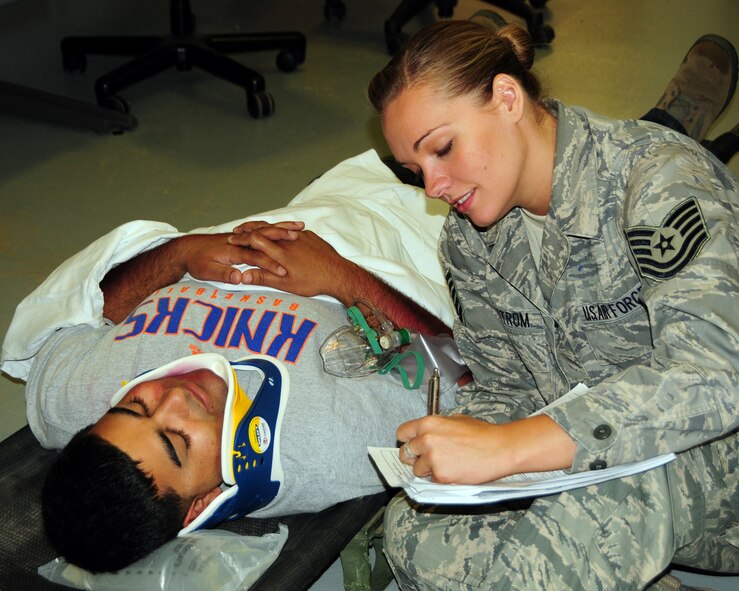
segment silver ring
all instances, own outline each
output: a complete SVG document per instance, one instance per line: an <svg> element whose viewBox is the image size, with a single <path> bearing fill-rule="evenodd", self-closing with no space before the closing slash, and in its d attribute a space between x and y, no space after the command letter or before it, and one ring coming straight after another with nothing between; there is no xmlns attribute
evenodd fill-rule
<svg viewBox="0 0 739 591"><path fill-rule="evenodd" d="M404 454L409 461L415 461L418 457L418 455L413 452L410 446L410 441L407 442L406 441L402 447L402 450Z"/></svg>

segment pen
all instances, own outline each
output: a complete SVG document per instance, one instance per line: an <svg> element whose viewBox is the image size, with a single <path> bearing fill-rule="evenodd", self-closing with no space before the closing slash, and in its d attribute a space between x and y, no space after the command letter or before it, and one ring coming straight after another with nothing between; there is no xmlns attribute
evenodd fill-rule
<svg viewBox="0 0 739 591"><path fill-rule="evenodd" d="M438 414L439 406L440 375L438 370L435 366L432 376L429 380L428 387L428 415Z"/></svg>

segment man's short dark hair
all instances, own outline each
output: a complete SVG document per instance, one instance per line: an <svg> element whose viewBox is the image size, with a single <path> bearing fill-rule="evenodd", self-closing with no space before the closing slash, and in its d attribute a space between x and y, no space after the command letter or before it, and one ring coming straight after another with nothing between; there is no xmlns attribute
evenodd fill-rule
<svg viewBox="0 0 739 591"><path fill-rule="evenodd" d="M42 513L46 534L52 546L69 562L92 572L113 572L133 563L176 536L181 527L188 504L172 490L159 491L152 477L143 471L132 458L105 440L89 432L88 427L75 435L53 464L46 478L42 493Z"/></svg>

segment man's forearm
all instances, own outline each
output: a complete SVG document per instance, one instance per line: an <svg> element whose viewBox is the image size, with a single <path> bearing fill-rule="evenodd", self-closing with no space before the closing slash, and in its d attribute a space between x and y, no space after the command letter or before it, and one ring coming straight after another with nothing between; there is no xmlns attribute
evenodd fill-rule
<svg viewBox="0 0 739 591"><path fill-rule="evenodd" d="M347 279L336 283L336 292L332 295L348 307L358 300L365 300L381 310L389 320L399 327L412 329L424 334L451 334L451 329L435 316L406 296L390 286L373 274L352 262L347 262Z"/></svg>
<svg viewBox="0 0 739 591"><path fill-rule="evenodd" d="M111 270L100 284L104 297L104 316L116 323L123 321L142 300L156 290L179 281L186 273L199 280L239 285L244 277L237 266L242 264L263 266L278 274L281 268L276 262L249 248L233 244L229 240L231 233L214 234L190 234L179 237L156 248L141 254ZM253 222L274 240L291 240L294 233L292 223L270 225L263 222Z"/></svg>
<svg viewBox="0 0 739 591"><path fill-rule="evenodd" d="M331 245L312 231L306 230L297 234L294 240L277 242L263 237L259 232L238 232L230 238L231 242L263 253L281 265L287 271L279 276L261 269L251 269L244 272L244 283L268 286L299 295L312 296L323 294L332 296L348 307L358 300L364 300L381 310L396 326L415 330L427 334L451 333L450 329L434 315L363 268L339 254Z"/></svg>
<svg viewBox="0 0 739 591"><path fill-rule="evenodd" d="M178 281L186 273L186 265L181 250L182 243L188 237L180 237L143 253L111 269L100 283L104 298L103 316L116 324L123 321L134 308L147 296L159 289Z"/></svg>

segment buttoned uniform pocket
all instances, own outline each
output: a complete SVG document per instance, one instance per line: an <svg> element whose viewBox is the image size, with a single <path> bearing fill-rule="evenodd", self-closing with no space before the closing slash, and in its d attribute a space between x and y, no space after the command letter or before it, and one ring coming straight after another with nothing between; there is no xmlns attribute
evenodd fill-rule
<svg viewBox="0 0 739 591"><path fill-rule="evenodd" d="M644 311L637 309L628 314L613 320L585 323L583 327L584 333L596 359L602 365L625 368L649 356L653 348L648 321Z"/></svg>
<svg viewBox="0 0 739 591"><path fill-rule="evenodd" d="M536 383L537 390L542 393L553 392L557 391L552 382L555 373L552 358L551 346L548 340L545 325L541 315L537 310L531 310L495 309L494 312L498 317L513 351ZM495 335L486 335L490 341L494 342Z"/></svg>

